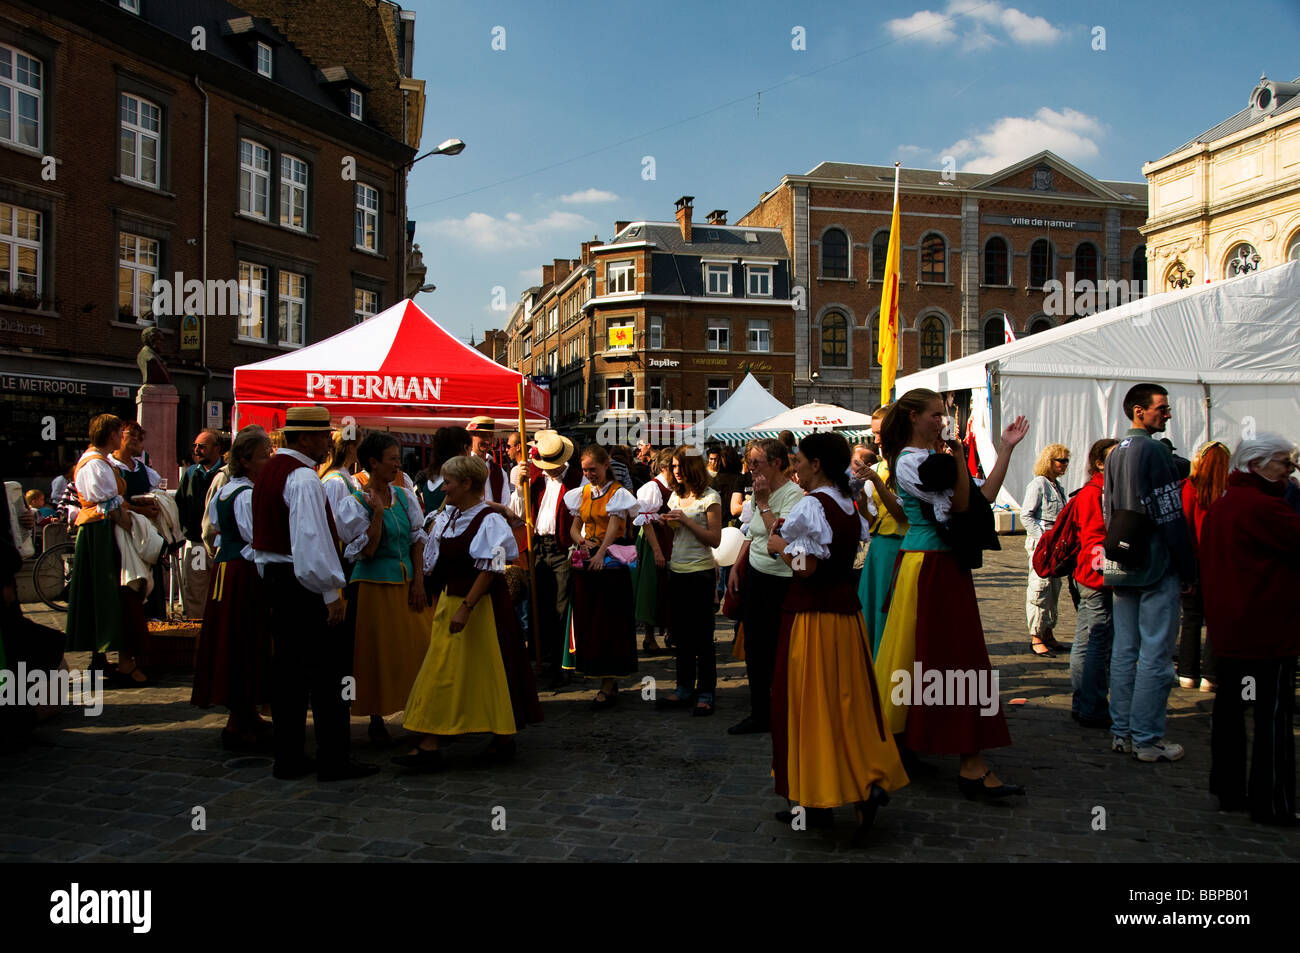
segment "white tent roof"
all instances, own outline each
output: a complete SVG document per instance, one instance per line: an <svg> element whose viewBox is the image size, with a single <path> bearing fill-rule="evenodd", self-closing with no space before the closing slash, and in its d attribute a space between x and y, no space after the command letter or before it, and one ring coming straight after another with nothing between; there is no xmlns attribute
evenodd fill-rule
<svg viewBox="0 0 1300 953"><path fill-rule="evenodd" d="M1292 262L1243 277L1219 282L1194 290L1176 290L1145 298L898 379L897 393L920 387L943 392L985 386L989 366L995 364L1000 375L1123 380L1149 379L1160 383L1255 384L1300 384L1300 262Z"/></svg>
<svg viewBox="0 0 1300 953"><path fill-rule="evenodd" d="M865 427L870 425L871 417L833 404L811 402L785 411L753 425L750 429L761 430L778 430L788 429L794 431L827 430L845 427Z"/></svg>
<svg viewBox="0 0 1300 953"><path fill-rule="evenodd" d="M703 421L704 432L709 433L744 430L765 419L788 410L787 406L772 395L751 373L747 373L743 381L726 401Z"/></svg>

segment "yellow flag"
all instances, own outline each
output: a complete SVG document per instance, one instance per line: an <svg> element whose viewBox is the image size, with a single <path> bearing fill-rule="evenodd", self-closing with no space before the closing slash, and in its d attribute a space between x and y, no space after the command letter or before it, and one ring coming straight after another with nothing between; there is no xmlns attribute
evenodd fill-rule
<svg viewBox="0 0 1300 953"><path fill-rule="evenodd" d="M878 356L881 366L881 405L890 402L898 359L898 320L901 237L898 186L899 164L896 163L894 200L879 319L878 342Z"/></svg>

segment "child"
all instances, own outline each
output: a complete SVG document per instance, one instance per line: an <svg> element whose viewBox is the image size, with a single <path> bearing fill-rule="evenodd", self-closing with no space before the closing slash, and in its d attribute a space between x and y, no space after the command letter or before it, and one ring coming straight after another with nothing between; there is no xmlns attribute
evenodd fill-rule
<svg viewBox="0 0 1300 953"><path fill-rule="evenodd" d="M56 513L53 507L47 506L44 493L37 489L30 489L25 494L26 505L35 512L37 525L42 525L55 517Z"/></svg>

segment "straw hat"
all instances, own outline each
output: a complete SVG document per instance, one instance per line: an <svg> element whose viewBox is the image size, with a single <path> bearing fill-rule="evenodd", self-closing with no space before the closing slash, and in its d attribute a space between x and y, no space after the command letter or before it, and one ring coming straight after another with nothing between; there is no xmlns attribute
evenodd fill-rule
<svg viewBox="0 0 1300 953"><path fill-rule="evenodd" d="M293 407L287 408L285 424L281 430L286 433L301 432L327 432L331 431L330 414L328 408L318 405Z"/></svg>
<svg viewBox="0 0 1300 953"><path fill-rule="evenodd" d="M495 433L495 420L489 416L476 416L470 420L465 429L472 433L488 434L491 435Z"/></svg>
<svg viewBox="0 0 1300 953"><path fill-rule="evenodd" d="M574 445L570 439L559 434L553 430L541 430L536 433L532 443L535 453L531 458L533 464L542 470L555 470L563 466L570 458L574 452Z"/></svg>

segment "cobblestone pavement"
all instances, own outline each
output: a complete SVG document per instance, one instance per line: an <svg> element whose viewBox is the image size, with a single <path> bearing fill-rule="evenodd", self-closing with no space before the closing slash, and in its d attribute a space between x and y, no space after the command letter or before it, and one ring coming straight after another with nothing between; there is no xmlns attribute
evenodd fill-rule
<svg viewBox="0 0 1300 953"><path fill-rule="evenodd" d="M590 711L593 682L542 696L547 721L520 734L520 757L507 767L479 768L469 761L484 741L466 738L449 750L456 769L438 775L402 776L366 741L365 720L352 721L355 754L385 764L381 774L357 782L275 781L267 758L230 757L218 747L223 715L190 707L188 679L177 673L153 688L107 691L104 713L93 719L73 710L41 726L27 750L0 758L0 859L50 861L184 860L747 861L893 860L898 861L1300 861L1300 834L1255 825L1243 814L1220 814L1207 790L1210 695L1174 688L1168 733L1188 749L1180 763L1147 765L1109 751L1109 732L1079 728L1069 717L1068 660L1032 657L1024 627L1024 539L1012 537L976 577L984 623L1015 745L990 754L1002 778L1027 785L1029 796L1006 806L971 803L956 794L956 758L933 758L940 772L913 781L881 812L868 850L848 847L853 811L839 808L835 831L794 831L771 818L785 803L771 792L768 735L728 736L725 729L748 711L744 664L730 658L731 626L719 617L720 709L712 719L659 711L630 691L613 711ZM672 687L671 658L657 657L641 664L662 689ZM1058 633L1072 634L1074 615L1064 592ZM206 813L206 831L191 829L196 806ZM1099 808L1104 809L1105 830L1093 830Z"/></svg>

